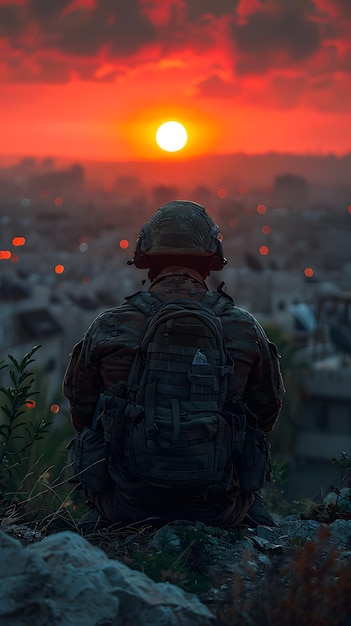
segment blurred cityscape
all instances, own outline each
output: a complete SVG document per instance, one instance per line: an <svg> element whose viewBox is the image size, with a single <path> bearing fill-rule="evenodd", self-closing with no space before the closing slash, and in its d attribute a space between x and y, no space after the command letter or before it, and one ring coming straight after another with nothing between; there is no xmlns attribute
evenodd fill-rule
<svg viewBox="0 0 351 626"><path fill-rule="evenodd" d="M80 164L59 168L51 157L42 161L26 158L12 165L0 168L0 359L10 354L19 359L35 345L42 345L36 356L36 363L49 377L49 395L59 390L72 347L100 311L121 303L125 296L143 288L147 274L126 264L132 257L140 227L160 205L170 200L185 198L204 204L222 230L224 251L229 263L222 272L211 274L208 283L213 290L222 280L238 306L249 309L266 328L277 327L299 348L286 380L286 409L276 436L279 450L289 462L290 477L286 492L292 497L315 497L338 481L337 469L330 462L342 453L351 454L351 258L350 235L351 213L351 183L321 181L317 183L300 173L285 171L275 174L268 184L226 175L217 184L209 179L195 183L178 181L169 183L146 182L145 178L116 171L112 184L88 177L85 167ZM67 416L67 404L62 396L60 415Z"/></svg>

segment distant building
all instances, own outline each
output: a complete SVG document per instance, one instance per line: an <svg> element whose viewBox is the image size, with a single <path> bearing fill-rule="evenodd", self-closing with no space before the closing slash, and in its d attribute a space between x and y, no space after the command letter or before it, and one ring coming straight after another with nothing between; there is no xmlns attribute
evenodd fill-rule
<svg viewBox="0 0 351 626"><path fill-rule="evenodd" d="M51 198L71 196L76 197L80 194L84 187L84 169L79 165L73 165L70 169L66 170L49 171L49 172L31 177L28 182L28 187L29 193L38 196L44 193L49 194Z"/></svg>
<svg viewBox="0 0 351 626"><path fill-rule="evenodd" d="M286 173L275 178L274 181L272 197L272 202L275 208L295 210L296 209L303 210L307 208L308 198L308 183L304 177L292 174Z"/></svg>
<svg viewBox="0 0 351 626"><path fill-rule="evenodd" d="M11 355L19 361L36 345L42 346L35 355L34 369L38 368L49 375L49 393L55 393L62 381L63 361L63 343L64 331L61 325L52 314L47 306L41 306L38 301L34 302L27 298L3 301L0 312L0 359L7 359L7 355ZM0 370L0 380L3 381L7 370Z"/></svg>
<svg viewBox="0 0 351 626"><path fill-rule="evenodd" d="M337 465L332 463L332 459L338 460L344 452L351 459L351 294L338 294L324 297L320 299L317 315L318 326L313 334L312 344L299 353L299 362L301 366L301 387L302 395L296 415L298 430L294 447L294 458L289 489L294 495L317 499L322 497L330 487L340 487L341 473Z"/></svg>

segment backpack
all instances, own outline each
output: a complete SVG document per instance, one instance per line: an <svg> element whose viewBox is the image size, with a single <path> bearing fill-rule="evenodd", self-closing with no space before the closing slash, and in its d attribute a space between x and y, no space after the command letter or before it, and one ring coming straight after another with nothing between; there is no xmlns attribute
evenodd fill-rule
<svg viewBox="0 0 351 626"><path fill-rule="evenodd" d="M245 433L245 416L227 414L224 407L234 372L234 364L226 348L220 315L228 305L228 298L218 293L207 292L201 302L185 299L160 300L148 292L138 292L126 300L144 314L146 319L140 343L137 347L127 383L126 399L114 398L108 409L104 411L103 424L109 440L110 454L120 471L134 481L143 481L146 485L194 490L209 487L228 490L232 485L234 451L242 449Z"/></svg>

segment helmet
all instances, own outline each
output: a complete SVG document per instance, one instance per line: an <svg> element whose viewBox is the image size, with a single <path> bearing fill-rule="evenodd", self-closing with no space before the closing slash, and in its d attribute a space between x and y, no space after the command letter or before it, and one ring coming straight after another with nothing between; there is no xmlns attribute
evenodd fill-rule
<svg viewBox="0 0 351 626"><path fill-rule="evenodd" d="M149 262L155 260L167 257L173 257L172 264L180 263L183 256L189 263L189 259L196 258L208 259L208 270L220 271L227 262L223 255L219 226L215 224L202 205L188 200L178 200L170 202L159 208L143 226L137 241L134 262L135 266L141 269L146 269L150 267Z"/></svg>

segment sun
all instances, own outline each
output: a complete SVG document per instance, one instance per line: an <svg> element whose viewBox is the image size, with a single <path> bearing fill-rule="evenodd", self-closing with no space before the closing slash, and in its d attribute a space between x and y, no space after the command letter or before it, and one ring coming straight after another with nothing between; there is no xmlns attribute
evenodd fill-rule
<svg viewBox="0 0 351 626"><path fill-rule="evenodd" d="M188 140L188 135L186 130L184 126L180 123L176 121L168 121L160 125L156 133L156 141L159 147L164 150L168 152L175 152L181 150L186 144Z"/></svg>

